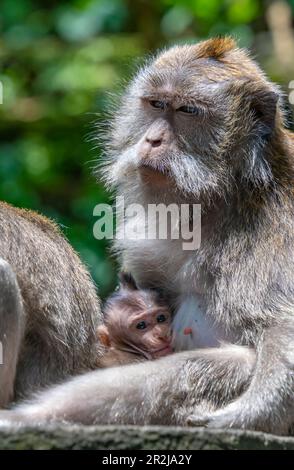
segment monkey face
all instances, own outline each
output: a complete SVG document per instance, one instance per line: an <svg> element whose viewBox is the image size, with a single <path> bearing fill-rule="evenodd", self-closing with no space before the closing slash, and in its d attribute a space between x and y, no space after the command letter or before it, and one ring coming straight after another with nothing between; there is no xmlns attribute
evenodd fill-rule
<svg viewBox="0 0 294 470"><path fill-rule="evenodd" d="M255 183L267 183L271 176L268 163L258 157L259 149L263 148L273 130L277 97L276 90L266 80L256 64L242 51L236 49L232 40L213 40L194 46L182 46L173 48L160 55L138 73L128 89L114 120L110 141L107 180L111 184L135 188L138 195L138 187L142 192L181 193L201 201L207 195L222 195L236 184L237 176L241 180L253 179Z"/></svg>
<svg viewBox="0 0 294 470"><path fill-rule="evenodd" d="M156 62L135 80L124 100L122 107L127 115L127 120L121 115L117 123L119 130L112 141L113 158L110 171L107 177L109 182L116 184L134 184L138 187L144 187L146 191L162 191L170 193L175 190L198 196L204 189L217 187L220 180L224 181L226 177L224 162L218 158L219 150L225 130L225 116L222 108L218 107L217 100L212 98L212 94L218 94L214 84L207 83L208 90L204 93L202 84L195 85L196 77L193 77L194 89L185 76L184 70L172 69L168 67L163 67L158 74ZM184 94L180 91L185 89L191 91ZM211 118L212 108L214 113L213 119Z"/></svg>
<svg viewBox="0 0 294 470"><path fill-rule="evenodd" d="M148 359L152 359L172 353L171 340L171 313L167 303L157 291L138 289L137 285L131 274L122 272L119 276L120 280L120 289L108 300L105 311L106 315L106 324L101 326L98 333L99 338L102 343L107 346L122 350L136 353Z"/></svg>
<svg viewBox="0 0 294 470"><path fill-rule="evenodd" d="M123 283L120 293L121 297L118 304L119 308L119 319L118 324L121 331L120 340L147 358L153 359L172 353L171 339L171 313L167 305L164 300L160 298L157 292L150 290L141 290L136 287L132 287Z"/></svg>
<svg viewBox="0 0 294 470"><path fill-rule="evenodd" d="M171 316L169 310L158 307L157 308L149 309L142 311L132 312L128 320L128 324L129 338L131 335L133 345L139 350L141 350L148 358L153 359L172 353L171 338Z"/></svg>
<svg viewBox="0 0 294 470"><path fill-rule="evenodd" d="M169 311L164 308L157 307L152 309L141 312L133 313L130 317L129 327L132 332L134 343L138 345L151 356L150 357L154 359L172 353L171 340L171 316Z"/></svg>

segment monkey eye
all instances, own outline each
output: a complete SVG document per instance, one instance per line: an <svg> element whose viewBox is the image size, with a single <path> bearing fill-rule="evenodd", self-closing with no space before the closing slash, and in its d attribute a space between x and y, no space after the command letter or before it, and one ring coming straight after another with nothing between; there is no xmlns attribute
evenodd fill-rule
<svg viewBox="0 0 294 470"><path fill-rule="evenodd" d="M146 322L144 321L140 321L142 322L139 322L136 326L137 329L141 330L146 328L147 326Z"/></svg>
<svg viewBox="0 0 294 470"><path fill-rule="evenodd" d="M167 319L165 315L163 314L161 314L157 316L157 322L160 323L165 322Z"/></svg>
<svg viewBox="0 0 294 470"><path fill-rule="evenodd" d="M151 106L157 109L161 109L164 110L166 106L164 102L163 101L155 100L150 100L149 102Z"/></svg>
<svg viewBox="0 0 294 470"><path fill-rule="evenodd" d="M195 115L199 113L199 109L195 106L189 105L185 105L178 108L177 111L183 112L188 114L192 114Z"/></svg>

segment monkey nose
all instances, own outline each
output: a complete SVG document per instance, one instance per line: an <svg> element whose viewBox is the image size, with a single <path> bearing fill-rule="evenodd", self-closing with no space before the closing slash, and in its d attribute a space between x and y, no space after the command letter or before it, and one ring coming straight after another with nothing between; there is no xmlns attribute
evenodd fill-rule
<svg viewBox="0 0 294 470"><path fill-rule="evenodd" d="M158 339L162 341L169 342L171 336L169 332L164 332L160 330L161 331L158 331L156 335Z"/></svg>
<svg viewBox="0 0 294 470"><path fill-rule="evenodd" d="M146 140L153 148L160 147L162 143L162 138L152 138L147 136L146 139Z"/></svg>

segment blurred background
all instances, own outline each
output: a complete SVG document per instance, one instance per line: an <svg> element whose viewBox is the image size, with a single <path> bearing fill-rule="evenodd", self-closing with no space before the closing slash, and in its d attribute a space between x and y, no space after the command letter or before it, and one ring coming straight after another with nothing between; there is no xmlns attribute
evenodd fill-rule
<svg viewBox="0 0 294 470"><path fill-rule="evenodd" d="M95 240L92 234L94 219L92 215L94 206L101 202L109 202L111 198L105 192L101 183L95 181L92 171L100 152L90 139L95 120L103 120L108 106L108 92L117 92L131 75L143 55L152 53L156 48L182 42L192 42L215 35L230 33L237 38L240 45L249 48L272 79L280 83L285 93L290 127L294 100L294 0L272 1L250 0L155 0L0 0L0 79L3 86L3 102L0 106L0 198L16 205L37 210L57 220L66 235L88 266L103 298L114 288L116 267L107 242Z"/></svg>

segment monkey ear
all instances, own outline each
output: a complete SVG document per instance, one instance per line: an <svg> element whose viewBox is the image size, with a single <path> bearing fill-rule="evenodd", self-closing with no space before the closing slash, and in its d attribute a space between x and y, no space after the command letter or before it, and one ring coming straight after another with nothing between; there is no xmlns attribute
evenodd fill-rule
<svg viewBox="0 0 294 470"><path fill-rule="evenodd" d="M274 91L262 88L253 90L251 104L251 108L254 114L258 126L259 136L264 139L267 139L272 133L275 127L276 118L277 114L277 105L279 98L279 94Z"/></svg>
<svg viewBox="0 0 294 470"><path fill-rule="evenodd" d="M99 325L96 331L97 340L98 339L102 345L106 347L110 347L111 345L109 334L107 327L104 325Z"/></svg>
<svg viewBox="0 0 294 470"><path fill-rule="evenodd" d="M277 120L281 115L278 109L279 92L266 83L256 83L250 79L239 80L229 83L229 89L238 108L240 117L244 122L239 123L244 129L248 128L247 150L244 154L246 159L244 163L246 165L242 169L242 175L256 187L267 186L273 181L273 175L269 159L269 153L266 149L275 131Z"/></svg>
<svg viewBox="0 0 294 470"><path fill-rule="evenodd" d="M135 280L131 274L126 272L120 272L119 275L119 279L121 287L131 290L138 290L138 288Z"/></svg>
<svg viewBox="0 0 294 470"><path fill-rule="evenodd" d="M268 138L272 133L275 128L280 94L278 90L265 83L256 83L250 79L246 78L244 79L240 79L229 82L225 87L232 96L238 107L241 107L242 113L251 112L253 120L255 121L255 130L254 134L261 138ZM246 119L248 119L247 114L245 114Z"/></svg>
<svg viewBox="0 0 294 470"><path fill-rule="evenodd" d="M251 108L255 122L254 125L254 132L255 138L251 150L248 154L250 157L247 162L247 179L253 183L255 187L268 186L274 179L269 159L269 154L266 150L266 146L270 141L276 127L277 112L278 106L279 94L273 90L262 88L252 89Z"/></svg>

